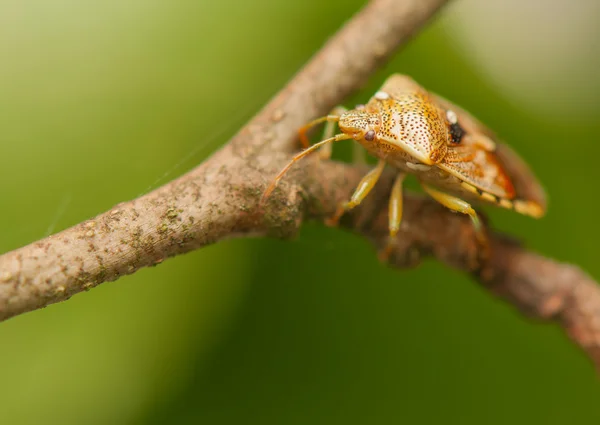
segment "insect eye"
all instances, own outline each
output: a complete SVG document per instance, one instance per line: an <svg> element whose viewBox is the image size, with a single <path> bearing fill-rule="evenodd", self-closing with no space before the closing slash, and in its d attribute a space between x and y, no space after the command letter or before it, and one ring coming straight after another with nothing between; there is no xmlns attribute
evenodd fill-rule
<svg viewBox="0 0 600 425"><path fill-rule="evenodd" d="M375 137L375 132L374 130L370 130L365 133L364 138L367 141L373 141Z"/></svg>

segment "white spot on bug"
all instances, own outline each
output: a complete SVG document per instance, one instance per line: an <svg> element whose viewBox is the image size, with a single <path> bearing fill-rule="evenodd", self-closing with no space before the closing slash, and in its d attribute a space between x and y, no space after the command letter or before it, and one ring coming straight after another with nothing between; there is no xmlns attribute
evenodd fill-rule
<svg viewBox="0 0 600 425"><path fill-rule="evenodd" d="M413 170L418 171L429 171L431 168L431 166L423 164L414 163L410 162L406 162L407 167Z"/></svg>
<svg viewBox="0 0 600 425"><path fill-rule="evenodd" d="M446 113L446 116L448 120L451 124L456 124L458 123L458 119L456 114L454 111L450 110L449 109Z"/></svg>
<svg viewBox="0 0 600 425"><path fill-rule="evenodd" d="M382 91L377 91L374 96L376 100L385 100L389 99L390 95L386 92Z"/></svg>

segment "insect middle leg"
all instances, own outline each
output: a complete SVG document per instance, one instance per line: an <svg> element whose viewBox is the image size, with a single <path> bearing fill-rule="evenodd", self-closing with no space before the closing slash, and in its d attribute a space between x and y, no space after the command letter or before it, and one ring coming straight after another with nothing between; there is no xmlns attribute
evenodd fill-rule
<svg viewBox="0 0 600 425"><path fill-rule="evenodd" d="M475 230L475 234L481 250L479 253L478 260L480 264L474 264L475 268L480 268L485 264L481 264L489 258L490 252L490 248L488 240L480 219L476 212L469 203L461 199L445 193L423 183L421 185L426 193L438 202L453 211L469 215L473 224Z"/></svg>
<svg viewBox="0 0 600 425"><path fill-rule="evenodd" d="M385 167L386 163L384 160L379 160L375 168L374 168L366 175L362 178L349 201L339 205L334 215L326 221L326 224L333 226L337 225L341 217L344 213L360 204L370 192L380 177L382 172Z"/></svg>
<svg viewBox="0 0 600 425"><path fill-rule="evenodd" d="M387 261L396 244L396 236L399 231L402 217L403 207L403 184L406 174L400 172L396 177L391 192L389 200L388 226L389 230L389 236L386 245L379 255L380 260Z"/></svg>
<svg viewBox="0 0 600 425"><path fill-rule="evenodd" d="M423 183L421 185L427 194L440 203L451 210L469 215L477 232L481 231L481 223L477 214L470 204L459 198L449 195Z"/></svg>

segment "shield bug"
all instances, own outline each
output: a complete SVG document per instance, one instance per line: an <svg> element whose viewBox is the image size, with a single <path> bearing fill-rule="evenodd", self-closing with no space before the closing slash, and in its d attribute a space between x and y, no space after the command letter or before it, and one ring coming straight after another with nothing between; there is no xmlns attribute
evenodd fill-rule
<svg viewBox="0 0 600 425"><path fill-rule="evenodd" d="M360 204L377 182L386 164L390 165L398 171L390 196L389 207L389 243L382 256L387 257L400 227L402 212L402 183L407 173L415 175L426 193L450 210L469 215L481 240L485 245L485 236L478 216L469 202L482 202L513 210L519 213L537 218L544 215L546 207L545 194L537 180L524 162L506 145L499 142L490 130L461 108L426 90L409 77L394 73L365 105L351 110L341 110L310 122L298 132L306 149L294 157L275 178L263 194L262 202L270 195L277 183L294 163L311 152L337 141L353 139L379 160L377 165L361 180L351 198L339 207L329 222L335 225L344 212ZM331 129L336 122L341 132L310 147L306 135L307 129L326 121Z"/></svg>

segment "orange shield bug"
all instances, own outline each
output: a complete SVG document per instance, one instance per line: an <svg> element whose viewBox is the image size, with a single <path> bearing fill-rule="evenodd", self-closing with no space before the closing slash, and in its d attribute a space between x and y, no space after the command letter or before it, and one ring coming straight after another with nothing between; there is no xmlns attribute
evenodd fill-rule
<svg viewBox="0 0 600 425"><path fill-rule="evenodd" d="M513 210L519 213L538 218L544 215L546 207L545 194L538 181L523 161L507 146L497 141L492 132L464 110L444 99L427 91L409 77L395 73L387 79L379 91L364 105L351 110L341 110L311 122L298 131L306 149L294 157L275 178L263 194L262 202L270 195L277 183L294 163L308 154L333 142L352 139L361 144L367 151L378 159L378 164L361 180L349 201L340 205L329 223L335 224L344 212L360 204L376 183L387 163L398 171L390 196L389 209L389 227L390 241L382 255L387 258L399 229L402 215L402 183L406 174L416 175L426 193L450 210L470 215L480 240L486 245L484 233L477 214L468 201L482 202ZM306 134L307 129L326 121L331 127L336 122L341 132L310 147ZM330 148L324 152L326 157L330 152Z"/></svg>

